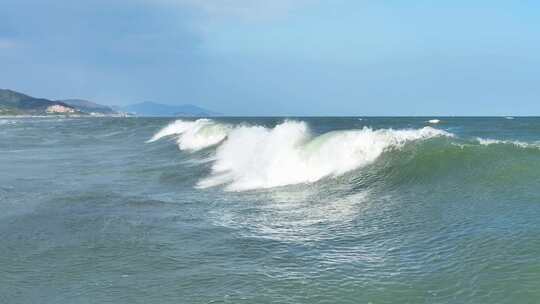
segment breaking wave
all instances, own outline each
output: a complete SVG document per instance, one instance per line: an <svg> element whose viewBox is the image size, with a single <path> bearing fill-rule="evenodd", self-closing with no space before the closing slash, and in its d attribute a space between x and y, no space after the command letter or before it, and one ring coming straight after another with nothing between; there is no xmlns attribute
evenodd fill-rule
<svg viewBox="0 0 540 304"><path fill-rule="evenodd" d="M165 137L176 136L178 145L181 150L186 150L197 151L217 144L224 140L230 130L230 126L223 124L216 123L209 119L199 119L195 121L188 121L178 120L170 124L155 134L148 142L153 142Z"/></svg>
<svg viewBox="0 0 540 304"><path fill-rule="evenodd" d="M336 177L371 163L387 150L398 149L408 142L444 136L449 137L454 136L447 132L430 127L403 130L383 129L376 130L366 127L362 129L329 132L315 137L305 122L297 121L286 121L271 128L260 126L233 126L222 124L206 119L200 119L195 121L175 121L154 135L149 142L168 136L176 136L179 149L194 151L217 145L210 175L200 180L197 185L200 189L224 184L226 190L239 191L314 182L326 177Z"/></svg>

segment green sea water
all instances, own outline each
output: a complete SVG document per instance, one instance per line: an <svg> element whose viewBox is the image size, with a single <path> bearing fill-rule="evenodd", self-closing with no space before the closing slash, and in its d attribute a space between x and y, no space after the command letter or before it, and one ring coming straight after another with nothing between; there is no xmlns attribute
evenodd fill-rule
<svg viewBox="0 0 540 304"><path fill-rule="evenodd" d="M529 303L540 303L540 118L449 118L400 118L352 117L348 118L216 118L209 120L162 118L0 118L0 303Z"/></svg>

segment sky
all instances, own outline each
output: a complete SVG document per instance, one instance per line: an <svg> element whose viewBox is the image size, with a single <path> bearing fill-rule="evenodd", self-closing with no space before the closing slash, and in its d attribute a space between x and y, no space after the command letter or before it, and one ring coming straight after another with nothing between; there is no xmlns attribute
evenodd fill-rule
<svg viewBox="0 0 540 304"><path fill-rule="evenodd" d="M540 4L536 1L448 1L392 0L385 1L343 0L100 0L84 1L62 0L0 0L0 88L8 88L39 97L54 99L81 98L111 105L124 105L146 101L168 104L193 104L229 115L263 116L282 115L406 116L459 115L540 115Z"/></svg>

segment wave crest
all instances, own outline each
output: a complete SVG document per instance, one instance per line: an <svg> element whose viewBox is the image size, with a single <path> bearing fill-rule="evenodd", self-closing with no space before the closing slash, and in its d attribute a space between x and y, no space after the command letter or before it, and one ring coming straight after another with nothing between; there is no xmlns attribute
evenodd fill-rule
<svg viewBox="0 0 540 304"><path fill-rule="evenodd" d="M294 121L287 121L272 128L267 128L260 126L240 126L230 131L226 140L217 148L215 160L211 175L198 183L198 187L203 188L226 184L226 190L239 191L314 182L326 177L335 177L373 162L386 150L392 148L398 148L407 142L441 136L452 136L452 134L429 127L415 130L396 130L388 129L374 130L370 128L365 128L357 130L335 131L313 137L306 123Z"/></svg>
<svg viewBox="0 0 540 304"><path fill-rule="evenodd" d="M175 136L180 150L197 151L211 146L218 145L213 158L212 171L209 176L200 180L197 185L200 189L226 184L226 190L239 191L315 182L326 177L336 177L366 165L374 161L386 150L399 148L408 142L442 136L454 136L450 133L430 127L403 130L383 129L376 130L366 127L362 129L329 132L318 136L313 136L307 124L301 121L286 121L271 128L260 126L249 126L245 125L233 126L219 123L209 119L200 119L193 121L177 120L156 133L148 142L153 142L168 136Z"/></svg>
<svg viewBox="0 0 540 304"><path fill-rule="evenodd" d="M178 145L181 150L186 150L197 151L217 144L225 139L230 129L228 125L217 123L209 119L199 119L195 121L176 120L156 133L148 142L153 142L165 137L176 135Z"/></svg>

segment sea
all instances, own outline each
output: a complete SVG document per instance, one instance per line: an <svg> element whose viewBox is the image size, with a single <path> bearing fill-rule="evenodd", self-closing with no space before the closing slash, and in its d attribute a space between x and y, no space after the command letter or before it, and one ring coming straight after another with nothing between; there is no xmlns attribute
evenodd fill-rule
<svg viewBox="0 0 540 304"><path fill-rule="evenodd" d="M0 303L464 303L540 303L540 117L373 117L153 118L13 117L0 119Z"/></svg>

